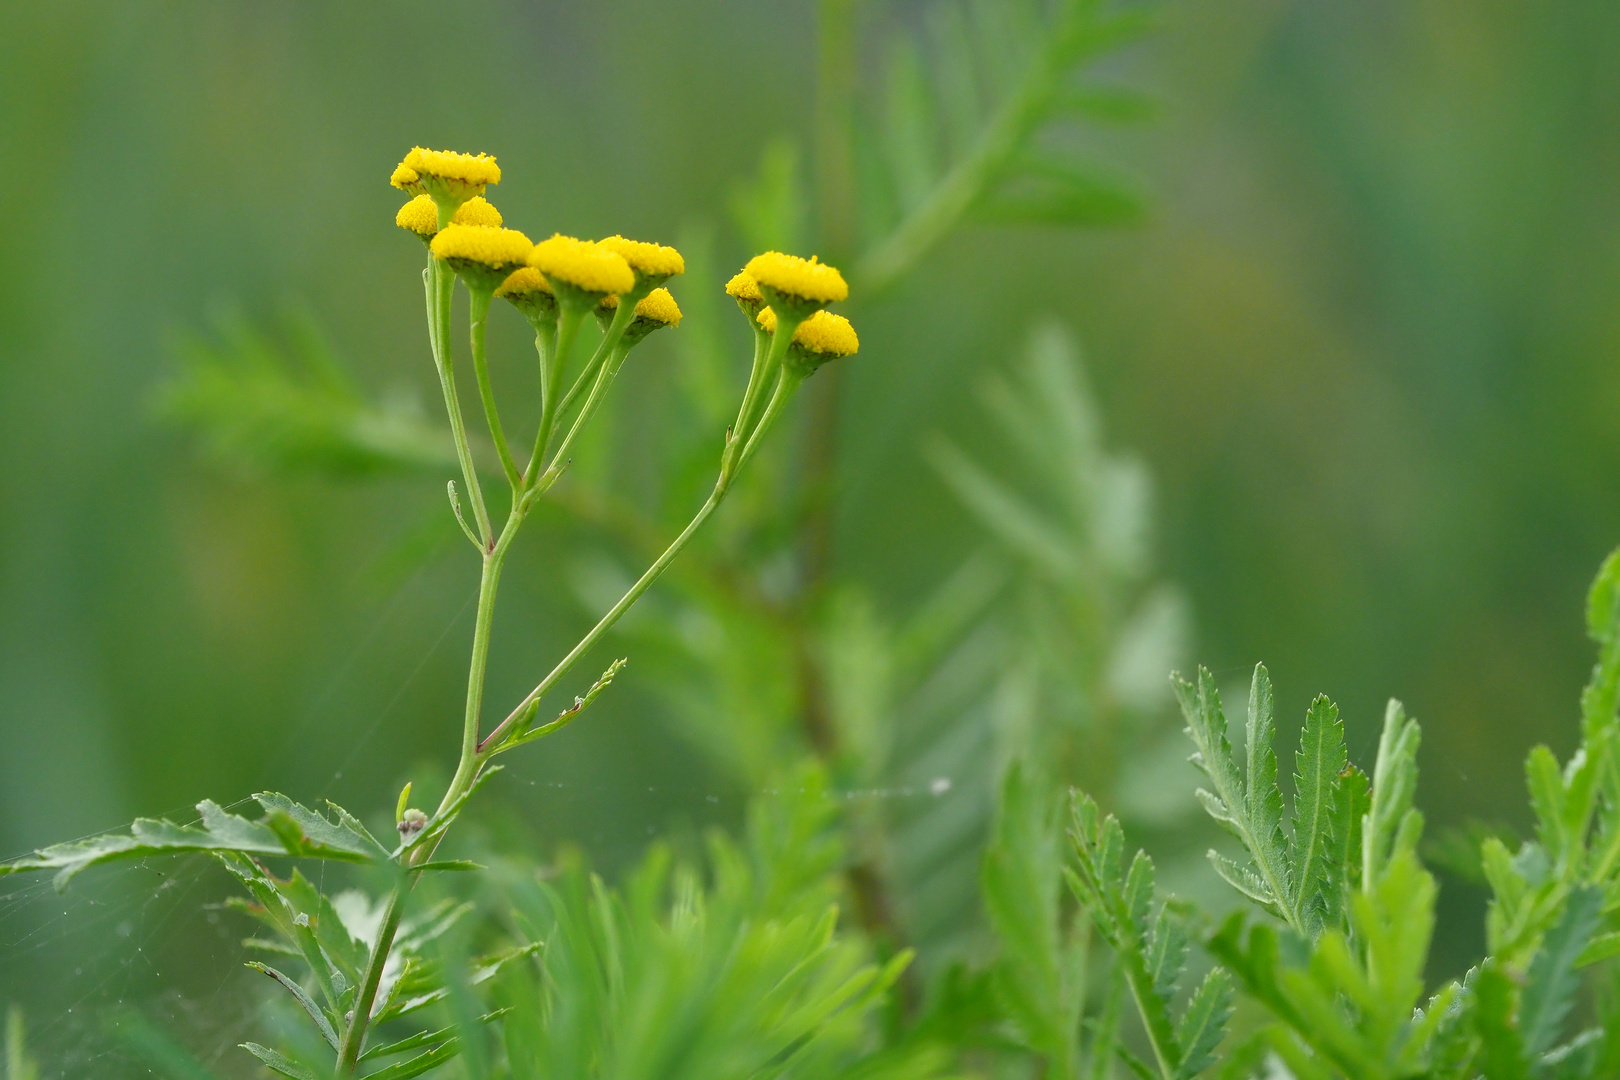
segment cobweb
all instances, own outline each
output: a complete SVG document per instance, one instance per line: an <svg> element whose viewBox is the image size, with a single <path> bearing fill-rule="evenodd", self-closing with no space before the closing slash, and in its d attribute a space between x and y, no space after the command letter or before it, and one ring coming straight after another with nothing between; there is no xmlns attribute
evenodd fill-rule
<svg viewBox="0 0 1620 1080"><path fill-rule="evenodd" d="M266 980L243 966L247 959L263 959L241 943L255 929L245 916L222 903L237 892L229 876L206 855L134 861L91 869L59 893L47 875L0 876L0 1013L9 1005L23 1011L28 1053L39 1065L41 1080L119 1080L159 1076L190 1080L260 1077L263 1070L237 1044L262 1039L277 1020ZM749 800L782 794L772 789L740 790L676 778L646 785L604 763L587 778L537 778L516 766L494 782L508 810L540 808L561 820L564 835L606 866L636 858L651 838L667 833L672 806L693 835L712 826L735 829ZM471 610L470 598L404 671L409 672L356 739L337 756L322 795L342 799L344 771L361 758L423 669L441 649L459 644ZM357 637L302 717L288 727L279 759L294 751L329 707L336 684L349 677L360 655L374 646L381 625L411 606L399 601L415 577L381 604L368 632ZM828 791L826 797L848 803L875 801L909 804L937 801L953 795L953 780L941 775L909 786ZM334 894L359 883L351 869L310 863L303 868L324 892ZM604 802L642 811L638 819L617 823L610 833L583 825ZM163 1066L153 1040L182 1047L209 1071L201 1075ZM185 805L146 815L195 824L194 809ZM245 797L226 809L249 813L254 801Z"/></svg>

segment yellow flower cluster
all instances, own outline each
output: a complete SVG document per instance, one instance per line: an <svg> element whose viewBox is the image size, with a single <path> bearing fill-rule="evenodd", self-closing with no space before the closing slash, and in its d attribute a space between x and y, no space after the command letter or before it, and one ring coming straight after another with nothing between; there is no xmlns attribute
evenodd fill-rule
<svg viewBox="0 0 1620 1080"><path fill-rule="evenodd" d="M852 324L842 316L821 309L804 320L795 331L792 344L820 357L833 358L854 355L859 349L859 340ZM758 314L758 323L769 333L774 333L777 325L776 313L766 306Z"/></svg>
<svg viewBox="0 0 1620 1080"><path fill-rule="evenodd" d="M839 271L834 267L821 263L814 257L809 260L773 251L753 257L745 267L745 272L759 286L770 289L797 300L821 304L840 302L848 297L848 286Z"/></svg>
<svg viewBox="0 0 1620 1080"><path fill-rule="evenodd" d="M451 224L437 234L432 241L431 250L434 256L449 261L463 261L494 269L515 269L523 265L534 245L521 231L493 226Z"/></svg>
<svg viewBox="0 0 1620 1080"><path fill-rule="evenodd" d="M736 299L739 303L749 307L756 311L763 302L763 297L755 280L747 271L743 270L734 275L727 283L725 287L726 294Z"/></svg>
<svg viewBox="0 0 1620 1080"><path fill-rule="evenodd" d="M654 277L663 279L684 273L685 268L684 259L676 248L663 245L630 240L615 235L597 242L599 246L622 257L634 272L640 277Z"/></svg>
<svg viewBox="0 0 1620 1080"><path fill-rule="evenodd" d="M437 208L430 196L421 193L403 206L396 216L396 225L414 233L425 240L430 240L438 231ZM502 218L498 210L481 196L475 196L458 207L451 222L460 225L497 227L502 226Z"/></svg>
<svg viewBox="0 0 1620 1080"><path fill-rule="evenodd" d="M552 282L566 284L589 293L616 294L627 292L635 286L635 275L625 257L600 244L556 233L550 238L535 245L528 255L527 264L538 270Z"/></svg>
<svg viewBox="0 0 1620 1080"><path fill-rule="evenodd" d="M391 184L416 196L398 211L396 223L429 243L433 256L447 263L474 291L507 299L535 323L583 301L594 303L605 327L625 295L636 299L634 316L625 328L630 344L661 326L677 326L683 316L673 296L659 284L685 271L684 259L676 248L614 236L595 242L558 233L535 245L520 231L504 228L501 214L479 194L502 176L494 157L414 148L393 171ZM850 321L823 309L848 298L849 287L839 270L818 260L770 251L756 256L725 284L725 290L766 334L776 335L778 308L795 328L790 344L777 343L771 355L795 357L791 365L802 374L829 359L855 354L860 344ZM440 213L450 213L450 224L439 230Z"/></svg>
<svg viewBox="0 0 1620 1080"><path fill-rule="evenodd" d="M397 168L391 182L397 187L404 187L402 173L410 173L409 183L419 183L426 177L455 182L477 188L500 183L501 173L495 157L485 154L471 155L457 152L428 150L421 147L413 147Z"/></svg>
<svg viewBox="0 0 1620 1080"><path fill-rule="evenodd" d="M554 314L556 309L556 301L549 284L539 271L524 265L511 273L499 287L495 289L494 295L506 300L532 321Z"/></svg>
<svg viewBox="0 0 1620 1080"><path fill-rule="evenodd" d="M682 318L682 314L672 294L666 288L656 288L636 304L634 312L636 318L649 320L660 325L678 326ZM619 298L613 295L607 295L600 303L600 307L608 311L613 311L618 308Z"/></svg>

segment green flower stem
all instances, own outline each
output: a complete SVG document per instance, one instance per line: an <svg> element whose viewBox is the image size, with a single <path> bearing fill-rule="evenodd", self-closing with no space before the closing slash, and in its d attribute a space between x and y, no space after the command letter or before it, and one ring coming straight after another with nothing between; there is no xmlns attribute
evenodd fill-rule
<svg viewBox="0 0 1620 1080"><path fill-rule="evenodd" d="M584 390L589 379L594 388L596 376L634 317L634 308L651 288L639 287L621 297L612 319L594 353L563 399L558 410L559 415L565 414L567 410Z"/></svg>
<svg viewBox="0 0 1620 1080"><path fill-rule="evenodd" d="M581 303L559 291L557 297L559 314L554 348L549 367L549 376L543 375L543 413L530 463L524 473L527 483L532 484L536 481L558 418L561 413L561 405L552 403L559 381L566 368L566 362L584 319L589 312L591 305Z"/></svg>
<svg viewBox="0 0 1620 1080"><path fill-rule="evenodd" d="M522 479L512 455L501 424L487 368L486 339L487 320L493 292L469 287L469 313L471 348L475 373L487 421L501 464L514 491L521 489Z"/></svg>
<svg viewBox="0 0 1620 1080"><path fill-rule="evenodd" d="M779 313L776 330L771 336L769 348L762 362L755 365L737 420L723 454L720 483L728 486L740 467L742 452L751 443L755 427L754 414L764 396L766 384L775 376L795 332L804 319Z"/></svg>
<svg viewBox="0 0 1620 1080"><path fill-rule="evenodd" d="M454 442L480 536L486 548L490 545L493 533L467 437L454 380L452 353L450 347L451 299L454 276L439 260L434 260L431 269L431 287L434 316L434 328L430 334Z"/></svg>
<svg viewBox="0 0 1620 1080"><path fill-rule="evenodd" d="M702 507L682 532L624 595L558 664L478 746L480 765L492 757L506 735L527 710L555 685L568 671L625 613L657 579L719 505L726 491L718 485Z"/></svg>
<svg viewBox="0 0 1620 1080"><path fill-rule="evenodd" d="M529 462L522 475L525 486L531 485L541 461L542 450L549 441L556 411L556 385L559 380L555 360L558 355L558 322L555 318L548 320L532 320L535 331L535 346L539 363L541 388L541 416L536 437L536 445Z"/></svg>
<svg viewBox="0 0 1620 1080"><path fill-rule="evenodd" d="M756 452L763 436L772 426L807 376L784 363L780 370L774 390L763 415L738 458L735 471L740 471Z"/></svg>
<svg viewBox="0 0 1620 1080"><path fill-rule="evenodd" d="M527 498L531 501L543 494L552 486L568 464L568 455L576 438L600 406L631 348L622 344L614 349L599 373L589 395L556 451L545 473L536 481Z"/></svg>
<svg viewBox="0 0 1620 1080"><path fill-rule="evenodd" d="M415 875L407 874L401 878L389 895L383 918L367 964L348 1024L344 1027L338 1051L337 1072L340 1077L352 1076L355 1071L369 1021L369 1017L403 912L404 900Z"/></svg>

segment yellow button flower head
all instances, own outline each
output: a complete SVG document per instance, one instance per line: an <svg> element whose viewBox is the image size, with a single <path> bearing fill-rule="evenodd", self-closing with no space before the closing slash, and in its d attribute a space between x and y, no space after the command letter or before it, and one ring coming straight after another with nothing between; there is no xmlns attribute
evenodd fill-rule
<svg viewBox="0 0 1620 1080"><path fill-rule="evenodd" d="M743 270L734 275L727 283L725 287L726 294L734 298L744 313L752 317L757 315L764 304L764 300L757 283L747 271Z"/></svg>
<svg viewBox="0 0 1620 1080"><path fill-rule="evenodd" d="M540 271L555 289L565 287L596 296L629 292L635 286L635 274L622 256L593 242L558 234L535 245L528 257L528 265Z"/></svg>
<svg viewBox="0 0 1620 1080"><path fill-rule="evenodd" d="M629 240L616 235L597 242L599 246L620 255L629 265L636 275L639 283L667 281L670 277L684 273L684 260L676 248L657 244Z"/></svg>
<svg viewBox="0 0 1620 1080"><path fill-rule="evenodd" d="M507 300L528 318L534 320L556 313L556 301L549 284L540 272L528 266L523 266L512 272L493 294Z"/></svg>
<svg viewBox="0 0 1620 1080"><path fill-rule="evenodd" d="M520 231L491 226L451 224L434 236L430 248L435 258L443 259L466 281L470 288L493 292L509 275L522 266L534 244Z"/></svg>
<svg viewBox="0 0 1620 1080"><path fill-rule="evenodd" d="M393 185L414 194L425 193L448 212L474 196L482 194L487 185L499 183L501 173L494 157L484 154L473 155L413 147L396 169L390 180Z"/></svg>
<svg viewBox="0 0 1620 1080"><path fill-rule="evenodd" d="M390 185L413 195L419 195L424 193L419 176L416 171L402 161L394 170L390 178Z"/></svg>
<svg viewBox="0 0 1620 1080"><path fill-rule="evenodd" d="M634 317L625 330L621 342L626 346L634 345L653 331L667 326L672 327L678 326L682 318L682 313L674 298L666 288L656 288L638 302L634 310ZM598 307L599 318L618 310L618 296L610 295L603 298Z"/></svg>
<svg viewBox="0 0 1620 1080"><path fill-rule="evenodd" d="M438 230L437 209L430 196L423 194L416 197L402 207L396 216L397 225L415 234L425 242L429 242ZM452 219L452 224L499 227L502 223L502 218L498 210L482 197L475 197L458 207Z"/></svg>
<svg viewBox="0 0 1620 1080"><path fill-rule="evenodd" d="M801 322L795 331L786 359L800 368L806 374L830 360L855 354L859 347L858 336L847 318L825 311L818 311ZM769 333L775 334L777 324L775 312L768 306L758 313L758 323Z"/></svg>
<svg viewBox="0 0 1620 1080"><path fill-rule="evenodd" d="M753 257L744 270L757 283L767 303L781 303L792 312L804 315L827 304L842 301L848 297L848 286L836 268L821 263L814 257L807 259L772 251Z"/></svg>

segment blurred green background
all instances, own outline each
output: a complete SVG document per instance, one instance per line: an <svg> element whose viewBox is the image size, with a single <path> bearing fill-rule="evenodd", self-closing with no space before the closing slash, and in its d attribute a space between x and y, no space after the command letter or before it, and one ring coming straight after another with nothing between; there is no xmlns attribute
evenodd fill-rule
<svg viewBox="0 0 1620 1080"><path fill-rule="evenodd" d="M1264 658L1288 718L1325 691L1345 708L1352 757L1369 760L1385 698L1399 695L1426 726L1420 806L1440 825L1476 817L1522 824L1520 762L1531 743L1574 746L1577 693L1591 661L1579 613L1586 583L1620 530L1620 7L1603 3L1193 1L1165 6L1163 30L1107 63L1108 75L1161 101L1154 124L1095 137L1095 154L1135 181L1151 208L1141 225L1110 230L970 229L951 238L881 304L862 309L862 351L841 382L832 564L898 618L983 541L919 448L937 431L989 455L976 398L981 374L1010 360L1034 321L1055 315L1083 341L1112 444L1140 452L1157 478L1157 565L1190 599L1195 655L1231 683ZM449 533L412 540L442 507L441 480L342 484L221 469L153 417L148 401L175 366L173 344L231 308L267 325L285 302L305 303L370 393L436 404L422 323L417 242L393 227L389 169L413 143L497 154L505 177L490 197L529 235L618 233L670 242L711 231L725 275L749 253L727 209L773 139L796 139L813 171L814 5L630 0L595 4L296 5L76 3L12 6L0 45L0 672L0 855L270 786L307 800L329 797L369 814L390 806L399 781L451 763L477 570ZM590 720L512 763L509 827L544 844L574 840L611 866L658 833L735 822L747 794L662 725L633 664ZM586 622L569 590L570 550L530 540L507 579L491 671L491 700L521 695ZM71 1001L81 989L30 933L10 938L0 907L0 995ZM930 3L870 0L861 9L861 78L889 37L918 23ZM653 372L620 405L629 429L666 399L677 351L662 341ZM491 334L498 378L527 355L520 320L498 317ZM105 926L80 909L49 931L97 948ZM720 281L680 280L682 299Z"/></svg>

